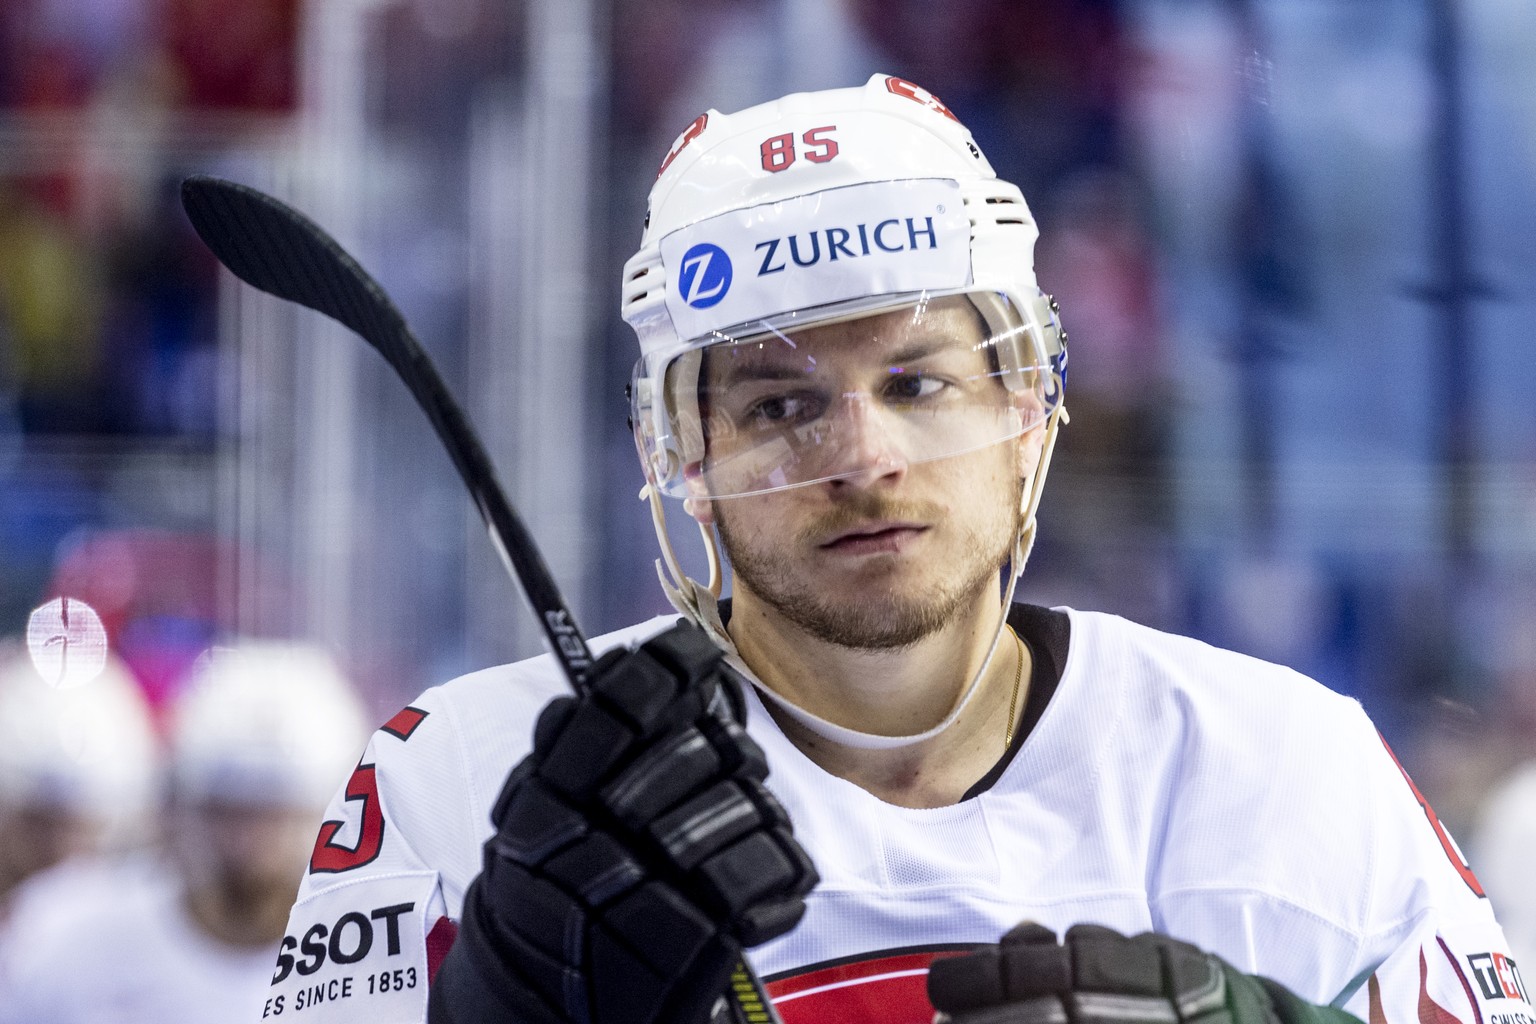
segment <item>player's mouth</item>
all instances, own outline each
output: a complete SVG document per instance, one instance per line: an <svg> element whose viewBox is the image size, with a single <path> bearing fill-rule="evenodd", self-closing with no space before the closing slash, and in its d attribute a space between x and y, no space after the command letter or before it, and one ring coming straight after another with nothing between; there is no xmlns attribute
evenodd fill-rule
<svg viewBox="0 0 1536 1024"><path fill-rule="evenodd" d="M822 550L833 554L856 555L887 553L898 553L906 549L928 530L927 526L917 522L897 521L864 524L856 528L842 531L819 545Z"/></svg>

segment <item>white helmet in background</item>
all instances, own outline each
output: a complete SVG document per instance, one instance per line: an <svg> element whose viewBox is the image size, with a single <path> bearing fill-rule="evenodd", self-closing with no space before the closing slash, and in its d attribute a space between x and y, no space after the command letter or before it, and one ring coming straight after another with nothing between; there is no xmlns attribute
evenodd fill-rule
<svg viewBox="0 0 1536 1024"><path fill-rule="evenodd" d="M324 807L361 753L368 733L359 699L329 656L315 647L264 641L211 649L200 658L190 683L174 704L171 726L170 786L178 802Z"/></svg>
<svg viewBox="0 0 1536 1024"><path fill-rule="evenodd" d="M621 313L638 334L642 354L631 385L632 422L671 583L661 579L675 607L728 642L712 614L721 586L714 536L705 530L713 576L707 588L686 578L669 546L659 494L704 502L770 492L848 476L854 432L835 411L849 397L821 364L797 350L798 331L901 311L914 336L944 337L958 307L980 330L962 384L945 392L962 397L939 409L924 405L923 368L892 364L889 373L903 376L899 401L887 401L886 440L894 458L913 463L959 455L1046 426L1040 462L1026 484L1012 569L1020 573L1034 535L1034 516L1061 410L1067 352L1055 304L1038 288L1033 267L1037 227L1018 187L999 179L968 131L936 97L903 79L877 74L861 87L795 94L730 115L712 110L696 119L673 145L652 188L641 249L625 266ZM789 380L768 402L727 398L742 378Z"/></svg>
<svg viewBox="0 0 1536 1024"><path fill-rule="evenodd" d="M1517 766L1494 785L1479 813L1470 851L1471 860L1489 898L1498 908L1499 920L1509 944L1508 950L1519 963L1536 964L1536 887L1532 883L1533 852L1536 848L1536 815L1531 814L1536 805L1536 759Z"/></svg>
<svg viewBox="0 0 1536 1024"><path fill-rule="evenodd" d="M68 687L51 686L38 672L26 650L19 645L0 647L0 810L42 806L94 819L114 830L136 826L152 804L157 771L157 744L146 700L126 666L110 655L102 671L88 681Z"/></svg>

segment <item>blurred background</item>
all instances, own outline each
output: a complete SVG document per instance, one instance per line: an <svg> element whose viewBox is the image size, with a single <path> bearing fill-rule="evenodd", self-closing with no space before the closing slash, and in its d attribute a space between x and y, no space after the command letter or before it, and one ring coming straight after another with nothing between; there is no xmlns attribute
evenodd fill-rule
<svg viewBox="0 0 1536 1024"><path fill-rule="evenodd" d="M1001 175L1021 184L1043 228L1038 276L1060 300L1071 336L1070 426L1063 430L1022 600L1107 610L1289 664L1362 701L1453 831L1466 838L1495 782L1536 748L1536 10L1524 0L198 0L5 0L0 7L0 636L21 636L31 611L58 595L89 603L154 707L163 707L208 642L230 634L313 640L336 655L380 722L422 689L465 671L539 651L539 639L424 418L375 354L323 318L235 286L191 233L175 191L186 173L212 171L287 197L329 228L389 289L469 409L584 628L593 635L664 610L623 393L637 347L617 314L618 270L638 244L646 192L675 135L706 107L730 111L794 89L858 84L879 70L929 87L969 126Z"/></svg>

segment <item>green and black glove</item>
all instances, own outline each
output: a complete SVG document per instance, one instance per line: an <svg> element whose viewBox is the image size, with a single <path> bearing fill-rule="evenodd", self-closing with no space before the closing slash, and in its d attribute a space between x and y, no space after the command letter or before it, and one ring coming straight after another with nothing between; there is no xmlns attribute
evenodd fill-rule
<svg viewBox="0 0 1536 1024"><path fill-rule="evenodd" d="M1130 938L1103 926L1079 925L1069 929L1061 942L1052 930L1028 922L1009 931L999 944L933 963L928 978L928 995L937 1012L934 1024L1360 1024L1356 1018L1340 1009L1308 1003L1277 982L1240 972L1220 958L1168 936L1148 932Z"/></svg>

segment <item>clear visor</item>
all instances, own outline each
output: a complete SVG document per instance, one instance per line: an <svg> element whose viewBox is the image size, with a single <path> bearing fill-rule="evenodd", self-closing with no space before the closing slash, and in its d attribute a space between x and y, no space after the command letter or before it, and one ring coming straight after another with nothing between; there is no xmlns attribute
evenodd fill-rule
<svg viewBox="0 0 1536 1024"><path fill-rule="evenodd" d="M1020 436L1042 422L1057 397L1045 327L1020 314L1004 295L987 292L921 298L896 307L821 317L806 327L804 313L760 321L653 363L641 360L633 389L637 440L653 486L671 496L716 499L745 496L894 469L969 452Z"/></svg>

